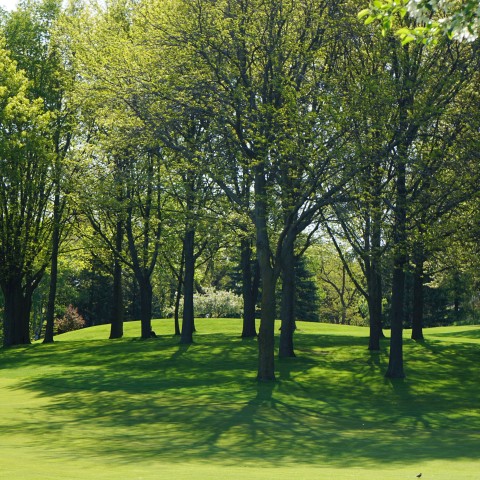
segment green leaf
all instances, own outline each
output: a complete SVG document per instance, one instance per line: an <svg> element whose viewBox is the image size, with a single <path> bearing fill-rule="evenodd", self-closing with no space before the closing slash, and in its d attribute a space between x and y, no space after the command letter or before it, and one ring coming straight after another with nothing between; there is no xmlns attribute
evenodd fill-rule
<svg viewBox="0 0 480 480"><path fill-rule="evenodd" d="M390 31L392 26L392 22L390 18L389 19L388 17L384 19L382 23L383 28L387 31Z"/></svg>
<svg viewBox="0 0 480 480"><path fill-rule="evenodd" d="M411 35L404 37L401 43L402 47L403 46L415 40L415 37Z"/></svg>
<svg viewBox="0 0 480 480"><path fill-rule="evenodd" d="M359 19L361 19L366 16L370 14L370 9L365 9L361 11L357 15Z"/></svg>

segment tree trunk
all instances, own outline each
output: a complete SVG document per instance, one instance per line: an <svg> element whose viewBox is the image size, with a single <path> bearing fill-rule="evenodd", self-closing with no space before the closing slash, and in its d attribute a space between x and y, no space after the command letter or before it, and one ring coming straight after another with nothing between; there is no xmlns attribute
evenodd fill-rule
<svg viewBox="0 0 480 480"><path fill-rule="evenodd" d="M184 302L182 328L180 343L185 344L189 344L193 343L194 322L194 305L193 301L194 289L194 276L195 264L194 251L195 231L193 228L189 228L185 234L184 241L185 263L184 286Z"/></svg>
<svg viewBox="0 0 480 480"><path fill-rule="evenodd" d="M58 275L58 257L60 242L60 194L57 189L54 200L54 222L52 236L52 252L51 263L50 280L48 301L47 306L45 335L43 343L50 343L54 342L54 326L55 306Z"/></svg>
<svg viewBox="0 0 480 480"><path fill-rule="evenodd" d="M380 339L384 337L382 330L382 293L381 276L378 270L378 265L372 260L370 269L367 280L368 296L368 302L370 325L369 350L374 351L380 351Z"/></svg>
<svg viewBox="0 0 480 480"><path fill-rule="evenodd" d="M141 279L137 279L139 285L140 295L141 317L141 338L146 339L151 338L151 334L152 330L151 326L152 308L152 287L151 283L150 278L144 275Z"/></svg>
<svg viewBox="0 0 480 480"><path fill-rule="evenodd" d="M32 299L31 297L33 292L28 291L24 292L21 284L21 280L15 279L11 279L1 286L4 298L4 332L3 346L6 347L31 343L30 338L30 325L29 321Z"/></svg>
<svg viewBox="0 0 480 480"><path fill-rule="evenodd" d="M424 264L423 255L420 254L417 259L414 270L413 299L412 331L411 339L419 341L424 340L423 331L424 296L423 281L424 283Z"/></svg>
<svg viewBox="0 0 480 480"><path fill-rule="evenodd" d="M255 221L257 257L262 283L261 317L258 341L259 351L259 357L257 381L270 381L275 380L274 360L275 352L275 289L277 277L272 261L272 255L268 233L267 222L268 215L267 206L267 196L266 181L263 161L257 167L257 171L255 177Z"/></svg>
<svg viewBox="0 0 480 480"><path fill-rule="evenodd" d="M368 295L368 303L370 319L370 328L369 351L380 351L380 339L385 337L382 330L382 287L381 264L381 254L382 250L381 241L382 209L382 203L381 199L382 193L382 180L381 165L378 159L375 163L373 174L373 196L371 212L371 229L370 252L370 258L367 281Z"/></svg>
<svg viewBox="0 0 480 480"><path fill-rule="evenodd" d="M111 321L110 339L123 338L123 326L124 316L123 299L122 276L122 266L120 258L115 253L114 260L113 291ZM122 252L123 236L124 234L122 221L118 219L116 226L115 246L116 252Z"/></svg>
<svg viewBox="0 0 480 480"><path fill-rule="evenodd" d="M182 245L182 251L180 265L177 280L177 287L175 296L174 317L174 324L175 336L180 336L181 334L180 326L179 321L179 315L183 286L184 276L185 254L185 249Z"/></svg>
<svg viewBox="0 0 480 480"><path fill-rule="evenodd" d="M242 281L242 292L244 305L243 308L243 321L242 338L252 338L257 336L255 320L255 309L258 292L258 268L255 269L254 275L252 278L252 267L251 258L252 254L251 241L245 238L241 240L241 259Z"/></svg>
<svg viewBox="0 0 480 480"><path fill-rule="evenodd" d="M275 380L274 363L274 357L275 343L274 339L275 307L275 285L276 283L273 268L262 268L261 274L262 280L261 320L258 339L259 351L259 361L257 379L260 381L268 381Z"/></svg>
<svg viewBox="0 0 480 480"><path fill-rule="evenodd" d="M386 377L391 378L405 378L403 363L403 329L405 286L406 244L406 170L404 160L407 155L402 155L398 162L397 169L396 192L395 222L394 241L394 264L392 286L391 327L390 351L388 368L386 373Z"/></svg>
<svg viewBox="0 0 480 480"><path fill-rule="evenodd" d="M293 336L295 328L295 261L294 246L291 241L285 248L282 265L282 292L281 315L281 329L279 351L279 358L295 357L294 349Z"/></svg>

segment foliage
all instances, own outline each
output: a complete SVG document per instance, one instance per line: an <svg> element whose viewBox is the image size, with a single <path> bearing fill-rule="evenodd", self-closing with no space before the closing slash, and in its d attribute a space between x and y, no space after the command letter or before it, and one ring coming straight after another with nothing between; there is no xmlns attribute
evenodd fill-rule
<svg viewBox="0 0 480 480"><path fill-rule="evenodd" d="M316 273L310 261L305 256L301 256L297 261L295 267L295 283L296 287L295 314L296 319L303 321L311 321L316 322L320 321L320 311L321 305L319 292L321 287L316 281Z"/></svg>
<svg viewBox="0 0 480 480"><path fill-rule="evenodd" d="M42 277L49 259L51 231L50 211L51 207L52 169L53 151L49 126L52 116L44 110L43 101L39 99L31 100L29 96L30 83L23 71L19 70L0 40L0 256L0 284L5 298L4 325L4 344L9 345L30 342L29 318L32 295Z"/></svg>
<svg viewBox="0 0 480 480"><path fill-rule="evenodd" d="M200 317L219 318L223 317L232 318L238 318L242 317L243 305L242 297L230 291L218 290L212 287L207 287L202 292L194 294L194 304L195 316ZM173 309L168 313L173 315Z"/></svg>
<svg viewBox="0 0 480 480"><path fill-rule="evenodd" d="M194 302L196 315L203 317L213 317L217 318L224 317L240 318L242 314L243 304L242 297L231 292L227 291L216 290L212 288L207 288L204 293L194 295Z"/></svg>
<svg viewBox="0 0 480 480"><path fill-rule="evenodd" d="M85 327L86 323L83 317L79 314L78 309L70 305L69 305L65 311L64 315L60 318L55 319L55 327L58 335L67 332L77 330Z"/></svg>
<svg viewBox="0 0 480 480"><path fill-rule="evenodd" d="M471 42L478 38L480 27L480 2L476 0L459 1L455 0L375 0L370 2L369 7L359 12L359 18L364 18L367 25L375 21L380 21L384 33L392 29L397 19L409 18L411 23L397 28L395 33L401 38L403 45L420 38L424 43L436 41L438 36L445 35L452 39Z"/></svg>
<svg viewBox="0 0 480 480"><path fill-rule="evenodd" d="M315 272L316 284L320 294L320 301L319 314L321 322L367 326L368 320L365 316L365 305L355 285L348 274L345 266L330 243L326 243L312 246L307 252L307 260L311 270ZM347 260L349 269L356 275L361 276L361 271L354 257L350 256Z"/></svg>
<svg viewBox="0 0 480 480"><path fill-rule="evenodd" d="M472 315L478 293L478 244L479 59L476 42L451 42L447 37L470 41L476 34L476 3L441 0L398 1L378 0L360 15L368 22L383 21L384 36L357 18L358 4L349 0L238 0L138 0L76 1L64 8L59 0L26 0L14 13L2 15L1 27L8 48L1 50L0 91L0 133L1 167L0 246L2 276L21 271L16 293L5 297L5 311L21 311L10 304L22 293L25 309L44 272L59 288L57 312L72 303L91 324L118 318L109 307L144 321L142 335L150 339L150 317L164 312L183 292L185 300L208 285L218 288L195 296L197 315L239 315L239 299L222 290L241 292L252 272L240 278L234 270L241 264L262 272L262 295L260 348L265 380L273 378L275 297L277 279L283 275L286 292L293 276L291 251L299 255L316 238L330 237L334 243L305 264L297 263L297 317L302 320L311 315L342 323L364 323L366 311L378 313L391 294L406 291L392 280L394 271L407 274L407 295L395 310L407 325L413 311L413 277L429 283L425 290L425 319L430 325ZM42 324L46 281L34 306L35 327ZM446 279L447 271L461 274L464 297ZM59 275L56 283L55 243L60 251ZM421 36L430 46L412 41Z"/></svg>

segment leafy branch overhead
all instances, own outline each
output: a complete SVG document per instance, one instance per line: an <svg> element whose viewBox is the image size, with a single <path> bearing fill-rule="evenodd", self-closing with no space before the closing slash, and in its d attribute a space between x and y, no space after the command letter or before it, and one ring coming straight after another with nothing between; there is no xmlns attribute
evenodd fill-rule
<svg viewBox="0 0 480 480"><path fill-rule="evenodd" d="M392 30L401 40L403 44L418 40L427 43L435 43L440 36L446 36L450 39L471 42L478 38L480 29L480 2L476 0L459 1L455 0L375 0L370 2L369 7L359 12L358 17L364 20L366 25L375 22L380 22L383 35Z"/></svg>

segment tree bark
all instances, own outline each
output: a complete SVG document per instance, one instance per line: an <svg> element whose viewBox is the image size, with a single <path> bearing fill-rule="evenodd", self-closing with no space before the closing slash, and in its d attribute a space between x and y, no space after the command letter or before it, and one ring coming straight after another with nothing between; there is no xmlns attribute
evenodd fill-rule
<svg viewBox="0 0 480 480"><path fill-rule="evenodd" d="M43 343L54 343L54 326L55 306L58 276L58 258L60 242L60 198L59 185L57 185L57 190L55 194L53 210L54 214L54 222L52 234L52 242L51 265L50 278L49 293L47 307L46 320L45 335Z"/></svg>
<svg viewBox="0 0 480 480"><path fill-rule="evenodd" d="M368 274L367 282L368 294L368 303L370 323L369 350L376 351L380 351L380 339L384 337L382 329L382 283L381 274L379 270L379 266L376 260L372 259L370 268Z"/></svg>
<svg viewBox="0 0 480 480"><path fill-rule="evenodd" d="M140 278L137 277L137 281L139 285L140 293L141 321L141 338L146 339L151 338L151 334L152 330L151 326L152 308L152 287L150 279L148 276L145 275Z"/></svg>
<svg viewBox="0 0 480 480"><path fill-rule="evenodd" d="M193 300L194 290L194 279L195 261L194 252L195 230L192 228L188 228L185 234L184 241L185 266L184 281L184 302L181 337L180 343L185 344L189 344L193 343L194 322L194 304Z"/></svg>
<svg viewBox="0 0 480 480"><path fill-rule="evenodd" d="M30 313L32 301L32 296L33 292L28 289L24 291L21 280L15 278L6 281L2 286L2 290L4 298L4 333L3 346L6 347L31 343L30 338Z"/></svg>
<svg viewBox="0 0 480 480"><path fill-rule="evenodd" d="M389 365L386 373L386 377L391 378L405 378L403 363L403 331L404 309L405 287L406 243L406 173L405 160L406 156L402 155L397 164L396 194L394 248L395 248L392 285L391 326L391 331Z"/></svg>
<svg viewBox="0 0 480 480"><path fill-rule="evenodd" d="M274 272L272 268L264 268L261 273L262 277L262 282L261 319L258 338L259 352L259 361L257 379L260 381L270 381L275 380L274 365L274 351L275 347L274 334L275 312L275 284L276 284Z"/></svg>
<svg viewBox="0 0 480 480"><path fill-rule="evenodd" d="M252 277L252 251L250 239L245 238L241 240L241 261L242 281L243 311L243 321L242 338L252 338L257 336L255 320L255 309L258 292L258 269L256 267Z"/></svg>
<svg viewBox="0 0 480 480"><path fill-rule="evenodd" d="M281 329L279 351L279 358L295 357L294 348L293 336L295 328L295 295L296 291L295 282L295 261L294 246L291 242L285 247L282 264L282 292L281 315Z"/></svg>
<svg viewBox="0 0 480 480"><path fill-rule="evenodd" d="M122 275L122 264L120 259L116 253L114 256L113 292L112 305L111 320L110 339L123 338L123 325L124 317L123 298ZM122 252L123 236L124 235L123 228L123 224L121 220L118 220L116 225L115 248L116 252Z"/></svg>
<svg viewBox="0 0 480 480"><path fill-rule="evenodd" d="M276 311L275 306L275 289L277 277L275 269L271 262L272 256L267 226L267 198L266 181L263 161L257 167L255 178L255 219L257 256L262 282L261 317L258 340L259 352L259 358L257 378L258 381L271 381L275 380L274 358L275 354L275 340L274 336Z"/></svg>
<svg viewBox="0 0 480 480"><path fill-rule="evenodd" d="M411 339L419 341L424 340L423 331L424 298L424 290L423 286L424 278L424 264L423 255L420 253L417 257L414 270L413 299L412 331Z"/></svg>
<svg viewBox="0 0 480 480"><path fill-rule="evenodd" d="M48 292L47 315L46 313L45 336L42 343L53 343L53 325L55 314L55 301L57 294L58 268L58 253L60 246L60 195L58 191L55 195L53 207L53 220L52 243L52 257L50 267L50 284Z"/></svg>

